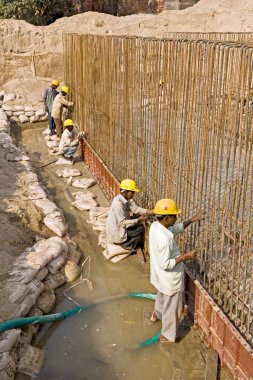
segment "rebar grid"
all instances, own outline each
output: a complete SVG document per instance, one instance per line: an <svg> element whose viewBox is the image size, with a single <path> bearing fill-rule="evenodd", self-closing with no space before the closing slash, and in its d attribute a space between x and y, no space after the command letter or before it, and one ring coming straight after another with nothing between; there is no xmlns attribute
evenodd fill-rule
<svg viewBox="0 0 253 380"><path fill-rule="evenodd" d="M205 210L205 222L189 229L179 241L182 251L198 248L198 260L189 267L245 338L252 344L253 328L253 243L252 239L253 213L252 203L253 193L252 176L253 172L252 133L253 99L252 66L253 47L239 43L181 39L177 40L129 37L78 35L64 35L65 78L70 86L75 104L75 115L82 130L88 131L90 144L118 179L134 178L141 190L136 200L143 206L152 208L157 200L165 197L174 198L183 211L182 218L186 219L199 209Z"/></svg>

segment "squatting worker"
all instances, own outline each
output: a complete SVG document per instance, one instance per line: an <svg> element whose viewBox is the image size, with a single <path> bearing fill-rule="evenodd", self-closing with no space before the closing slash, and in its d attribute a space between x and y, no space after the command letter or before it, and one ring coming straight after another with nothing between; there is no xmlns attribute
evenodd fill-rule
<svg viewBox="0 0 253 380"><path fill-rule="evenodd" d="M73 120L69 119L68 119L64 121L64 125L65 129L61 137L61 139L59 145L59 153L62 154L65 159L73 160L72 159L73 156L76 151L79 144L79 132L77 128L75 126Z"/></svg>
<svg viewBox="0 0 253 380"><path fill-rule="evenodd" d="M64 107L69 109L70 110L74 109L73 108L74 104L75 103L67 101L65 98L69 92L69 88L67 86L63 86L60 93L55 97L53 104L52 112L51 114L53 118L55 123L57 136L60 137L62 133L63 129L62 115Z"/></svg>
<svg viewBox="0 0 253 380"><path fill-rule="evenodd" d="M150 320L154 322L158 319L162 321L162 329L160 338L160 342L175 342L177 337L177 332L180 319L184 306L184 267L183 262L187 260L193 260L197 254L195 250L182 254L181 255L175 239L176 235L183 232L185 228L194 222L197 222L203 219L202 213L199 213L187 221L175 225L177 219L177 215L181 213L174 200L168 199L161 199L155 204L154 213L157 217L157 221L151 224L149 235L151 278L151 282L158 291L155 303L155 308Z"/></svg>
<svg viewBox="0 0 253 380"><path fill-rule="evenodd" d="M133 251L144 247L144 234L145 230L143 225L141 222L145 220L147 214L153 214L153 211L139 207L133 200L134 194L140 190L136 188L136 183L130 179L124 179L120 185L120 194L115 197L110 208L106 226L106 233L109 242L119 245L125 249ZM141 216L132 219L130 213Z"/></svg>
<svg viewBox="0 0 253 380"><path fill-rule="evenodd" d="M51 114L52 112L53 104L55 97L60 93L56 90L59 85L59 81L57 80L53 80L51 84L47 89L46 87L43 97L44 107L46 112L48 112L48 119L49 123L50 133L51 136L55 134L55 123L53 118Z"/></svg>

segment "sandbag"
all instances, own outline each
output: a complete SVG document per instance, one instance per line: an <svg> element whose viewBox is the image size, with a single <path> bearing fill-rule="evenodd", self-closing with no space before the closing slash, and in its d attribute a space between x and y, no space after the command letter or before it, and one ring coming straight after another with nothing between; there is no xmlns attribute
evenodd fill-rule
<svg viewBox="0 0 253 380"><path fill-rule="evenodd" d="M13 114L15 116L19 116L24 115L24 111L14 111Z"/></svg>
<svg viewBox="0 0 253 380"><path fill-rule="evenodd" d="M37 200L33 200L33 202L35 205L43 214L45 216L57 210L58 209L56 204L53 202L47 199L35 199Z"/></svg>
<svg viewBox="0 0 253 380"><path fill-rule="evenodd" d="M45 285L40 281L34 278L27 286L29 289L29 296L32 300L34 304L35 304L38 297L43 291L45 287Z"/></svg>
<svg viewBox="0 0 253 380"><path fill-rule="evenodd" d="M74 262L77 265L79 262L81 258L81 253L71 244L70 246L69 244L69 249L67 257L68 261Z"/></svg>
<svg viewBox="0 0 253 380"><path fill-rule="evenodd" d="M98 204L95 199L90 198L90 199L79 198L73 202L72 203L73 206L82 211L84 210L88 210L87 211L97 206Z"/></svg>
<svg viewBox="0 0 253 380"><path fill-rule="evenodd" d="M19 118L20 122L23 123L28 123L30 121L28 117L24 114L22 115L20 115Z"/></svg>
<svg viewBox="0 0 253 380"><path fill-rule="evenodd" d="M42 310L38 308L33 306L30 311L28 317L41 316L43 315L43 311ZM31 325L31 329L34 335L35 334L38 332L38 331L40 327L40 325L41 324L37 323L33 325Z"/></svg>
<svg viewBox="0 0 253 380"><path fill-rule="evenodd" d="M72 194L75 198L75 200L82 198L83 199L91 199L89 198L95 199L97 196L95 194L88 190L84 190L82 191L75 192Z"/></svg>
<svg viewBox="0 0 253 380"><path fill-rule="evenodd" d="M24 345L19 347L19 355L20 359L17 366L17 372L30 376L33 378L39 375L42 366L45 358L45 352L37 348L30 345Z"/></svg>
<svg viewBox="0 0 253 380"><path fill-rule="evenodd" d="M47 267L45 267L41 269L37 274L35 278L39 281L43 281L48 274L48 272L49 272Z"/></svg>
<svg viewBox="0 0 253 380"><path fill-rule="evenodd" d="M0 353L6 352L11 350L17 343L21 333L21 330L19 329L13 329L5 332L0 335Z"/></svg>
<svg viewBox="0 0 253 380"><path fill-rule="evenodd" d="M93 224L99 219L103 219L107 218L107 217L109 213L109 207L98 207L91 209L89 212L89 220L88 218L87 222Z"/></svg>
<svg viewBox="0 0 253 380"><path fill-rule="evenodd" d="M37 264L31 264L24 260L23 262L19 261L16 261L12 269L12 270L9 271L10 277L8 281L13 282L18 282L22 284L26 284L30 282L36 275L41 268L41 265Z"/></svg>
<svg viewBox="0 0 253 380"><path fill-rule="evenodd" d="M93 179L85 178L81 178L83 179L78 179L73 182L72 185L72 186L80 188L87 189L96 184L96 181Z"/></svg>
<svg viewBox="0 0 253 380"><path fill-rule="evenodd" d="M33 111L25 111L25 116L30 118L30 117L35 115L35 112Z"/></svg>
<svg viewBox="0 0 253 380"><path fill-rule="evenodd" d="M65 235L68 229L68 227L65 221L63 214L59 211L54 211L46 216L43 221L44 221L44 224L51 230L61 237Z"/></svg>
<svg viewBox="0 0 253 380"><path fill-rule="evenodd" d="M48 140L46 143L49 148L56 147L60 146L59 145L59 141L52 141Z"/></svg>
<svg viewBox="0 0 253 380"><path fill-rule="evenodd" d="M75 281L80 275L81 271L78 265L72 261L67 261L67 263L65 267L65 271L66 281L69 282Z"/></svg>
<svg viewBox="0 0 253 380"><path fill-rule="evenodd" d="M16 364L9 352L2 352L4 353L0 353L0 379L3 380L14 380L16 371Z"/></svg>
<svg viewBox="0 0 253 380"><path fill-rule="evenodd" d="M59 137L55 134L51 136L49 136L49 140L52 141L60 141L60 137Z"/></svg>
<svg viewBox="0 0 253 380"><path fill-rule="evenodd" d="M100 231L102 232L106 230L106 219L98 219L98 220L94 222L93 226L93 230Z"/></svg>
<svg viewBox="0 0 253 380"><path fill-rule="evenodd" d="M15 99L16 99L17 96L16 95L11 93L12 94L4 94L4 98L3 103L6 103Z"/></svg>
<svg viewBox="0 0 253 380"><path fill-rule="evenodd" d="M16 111L24 111L24 106L20 105L13 105L13 110Z"/></svg>
<svg viewBox="0 0 253 380"><path fill-rule="evenodd" d="M45 290L38 298L36 302L35 306L43 311L43 313L49 313L53 308L55 304L56 298L54 292L50 290ZM51 276L53 275L48 275Z"/></svg>
<svg viewBox="0 0 253 380"><path fill-rule="evenodd" d="M9 296L8 298L11 303L15 303L20 304L29 293L29 289L27 286L27 285L19 283L20 282L7 282L5 288Z"/></svg>
<svg viewBox="0 0 253 380"><path fill-rule="evenodd" d="M36 111L35 114L35 115L39 117L42 117L48 114L46 112L44 109L40 109Z"/></svg>
<svg viewBox="0 0 253 380"><path fill-rule="evenodd" d="M62 169L57 169L56 172L57 176L65 178L78 176L82 175L81 171L77 169L71 168L66 168Z"/></svg>
<svg viewBox="0 0 253 380"><path fill-rule="evenodd" d="M55 259L50 262L47 266L47 267L51 274L55 274L65 263L66 257L65 258L62 254Z"/></svg>
<svg viewBox="0 0 253 380"><path fill-rule="evenodd" d="M34 112L35 114L36 109L32 106L25 106L24 109L25 112Z"/></svg>
<svg viewBox="0 0 253 380"><path fill-rule="evenodd" d="M30 119L30 123L35 123L39 121L39 117L35 115L33 116L31 116Z"/></svg>
<svg viewBox="0 0 253 380"><path fill-rule="evenodd" d="M32 324L31 326L25 326L22 330L19 341L21 345L22 344L30 344L32 342L33 336L33 328Z"/></svg>
<svg viewBox="0 0 253 380"><path fill-rule="evenodd" d="M112 257L123 254L131 254L131 251L127 250L123 248L119 245L118 245L111 243L107 243L106 246L106 253L104 255L108 261L109 260L112 258Z"/></svg>
<svg viewBox="0 0 253 380"><path fill-rule="evenodd" d="M129 252L129 253L117 255L117 256L112 257L110 261L114 263L116 263L123 260L131 255L131 252Z"/></svg>
<svg viewBox="0 0 253 380"><path fill-rule="evenodd" d="M49 127L45 129L42 133L44 135L50 135L51 133L50 129L49 128Z"/></svg>
<svg viewBox="0 0 253 380"><path fill-rule="evenodd" d="M66 159L62 157L60 157L55 163L55 165L70 165L70 166L74 164L75 163L71 160Z"/></svg>
<svg viewBox="0 0 253 380"><path fill-rule="evenodd" d="M29 196L28 194L28 199L34 200L41 199L46 199L47 197L46 193L41 187L39 184L40 183L33 182L35 183L30 184L28 188Z"/></svg>
<svg viewBox="0 0 253 380"><path fill-rule="evenodd" d="M27 316L27 315L31 309L34 304L34 301L29 295L25 297L25 298L19 306L19 307L16 311L16 312L11 315L11 319L16 319L21 318Z"/></svg>
<svg viewBox="0 0 253 380"><path fill-rule="evenodd" d="M51 273L46 277L44 281L45 287L48 290L54 290L62 285L66 282L66 278L64 274L59 271L54 274L51 274Z"/></svg>

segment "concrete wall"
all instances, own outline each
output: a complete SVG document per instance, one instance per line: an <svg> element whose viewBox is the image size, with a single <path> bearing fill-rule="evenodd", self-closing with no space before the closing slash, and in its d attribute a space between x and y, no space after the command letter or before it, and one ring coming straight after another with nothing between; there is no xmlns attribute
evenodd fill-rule
<svg viewBox="0 0 253 380"><path fill-rule="evenodd" d="M164 5L164 10L181 10L189 7L192 6L198 2L200 0L165 0Z"/></svg>

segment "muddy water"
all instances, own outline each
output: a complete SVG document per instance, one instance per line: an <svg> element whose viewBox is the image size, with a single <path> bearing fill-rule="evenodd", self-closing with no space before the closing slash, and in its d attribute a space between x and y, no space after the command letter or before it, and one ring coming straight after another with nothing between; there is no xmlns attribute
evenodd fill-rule
<svg viewBox="0 0 253 380"><path fill-rule="evenodd" d="M183 322L180 330L181 342L173 345L162 345L155 344L146 348L135 349L136 344L150 337L160 330L161 326L160 321L153 325L148 320L153 307L153 301L137 299L113 299L104 303L99 304L69 319L44 326L36 338L36 344L46 351L46 361L38 380L79 380L88 379L95 380L99 379L108 380L120 379L149 380L167 380L192 379L199 380L205 378L205 350L197 339L187 323ZM118 264L113 264L105 261L102 255L102 250L97 244L97 234L86 221L87 213L74 209L66 198L64 188L67 182L55 175L56 166L52 164L41 168L37 169L41 180L60 208L63 209L68 223L71 237L78 245L84 257L91 256L90 279L93 285L93 291L84 283L73 289L69 294L81 305L91 305L95 302L110 296L132 292L155 292L149 281L149 268L143 264L134 256ZM47 155L47 148L41 134L46 124L37 126L24 126L21 131L13 126L13 131L28 153L35 167L41 166L56 159ZM72 303L62 295L62 289L57 294L58 300L57 305L54 311L62 311L72 307ZM99 188L95 186L92 190L97 194L100 205L107 206L108 202ZM80 169L85 177L91 177L83 163L78 163L74 166ZM224 380L230 377L222 370L220 379Z"/></svg>

